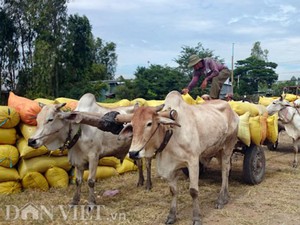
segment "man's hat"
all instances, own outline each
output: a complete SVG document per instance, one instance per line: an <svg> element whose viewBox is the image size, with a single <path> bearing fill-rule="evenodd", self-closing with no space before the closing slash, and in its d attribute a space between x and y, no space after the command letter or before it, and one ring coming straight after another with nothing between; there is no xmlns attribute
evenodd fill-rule
<svg viewBox="0 0 300 225"><path fill-rule="evenodd" d="M189 62L188 67L192 67L197 64L197 63L201 61L201 57L200 59L199 56L195 54L191 55L189 58Z"/></svg>

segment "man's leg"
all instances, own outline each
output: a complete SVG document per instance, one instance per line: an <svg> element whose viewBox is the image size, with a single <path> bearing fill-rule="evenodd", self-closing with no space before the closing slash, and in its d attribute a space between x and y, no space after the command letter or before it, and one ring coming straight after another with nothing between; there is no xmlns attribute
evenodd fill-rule
<svg viewBox="0 0 300 225"><path fill-rule="evenodd" d="M219 99L219 95L222 87L224 83L230 76L230 70L228 69L224 69L220 71L219 75L213 78L212 81L210 92L210 97L213 99Z"/></svg>

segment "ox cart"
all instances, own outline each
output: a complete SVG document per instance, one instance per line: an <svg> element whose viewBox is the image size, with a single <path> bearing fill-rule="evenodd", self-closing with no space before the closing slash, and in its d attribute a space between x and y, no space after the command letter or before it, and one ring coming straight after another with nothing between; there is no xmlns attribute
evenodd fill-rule
<svg viewBox="0 0 300 225"><path fill-rule="evenodd" d="M233 154L237 153L241 153L244 157L243 158L243 169L242 176L245 183L253 185L258 184L263 181L265 174L266 163L264 150L263 150L262 146L253 144L251 142L250 146L245 145L242 141L238 141L234 149ZM204 166L200 163L199 172L199 174L203 174L204 170L205 170ZM188 170L187 168L183 168L182 170L185 175L189 176Z"/></svg>

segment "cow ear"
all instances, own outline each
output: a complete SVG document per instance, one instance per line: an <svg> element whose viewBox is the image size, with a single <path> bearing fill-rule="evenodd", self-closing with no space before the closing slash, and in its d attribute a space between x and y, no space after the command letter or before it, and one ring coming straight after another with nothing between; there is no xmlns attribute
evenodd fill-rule
<svg viewBox="0 0 300 225"><path fill-rule="evenodd" d="M179 127L180 127L182 126L175 121L171 119L164 117L160 116L159 118L158 116L158 123L165 125L175 125Z"/></svg>
<svg viewBox="0 0 300 225"><path fill-rule="evenodd" d="M56 104L55 107L56 110L58 111L67 104L65 103L59 103L61 104Z"/></svg>
<svg viewBox="0 0 300 225"><path fill-rule="evenodd" d="M83 118L81 114L80 113L76 113L75 111L73 112L61 112L57 113L57 117L61 119L67 120L71 122L78 123L80 123L81 122Z"/></svg>
<svg viewBox="0 0 300 225"><path fill-rule="evenodd" d="M46 105L46 104L39 102L38 103L41 109L42 108Z"/></svg>
<svg viewBox="0 0 300 225"><path fill-rule="evenodd" d="M128 140L132 139L133 133L133 128L131 124L132 123L127 123L129 124L126 124L124 128L121 131L118 136L118 140Z"/></svg>

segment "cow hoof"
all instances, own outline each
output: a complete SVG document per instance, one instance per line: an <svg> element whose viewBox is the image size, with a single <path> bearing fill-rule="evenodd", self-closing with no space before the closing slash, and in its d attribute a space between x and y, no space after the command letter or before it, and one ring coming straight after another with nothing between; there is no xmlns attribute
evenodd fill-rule
<svg viewBox="0 0 300 225"><path fill-rule="evenodd" d="M152 185L148 185L147 183L146 188L146 190L149 191L152 189Z"/></svg>
<svg viewBox="0 0 300 225"><path fill-rule="evenodd" d="M176 217L175 216L171 216L169 215L165 223L166 224L174 224L176 221Z"/></svg>
<svg viewBox="0 0 300 225"><path fill-rule="evenodd" d="M72 208L76 207L78 204L78 202L73 201L69 203L69 207Z"/></svg>
<svg viewBox="0 0 300 225"><path fill-rule="evenodd" d="M299 163L293 162L292 166L293 168L297 168L298 164Z"/></svg>

